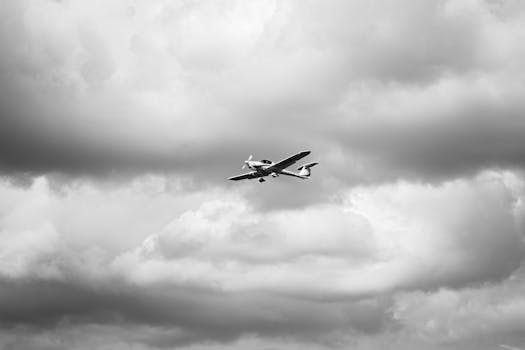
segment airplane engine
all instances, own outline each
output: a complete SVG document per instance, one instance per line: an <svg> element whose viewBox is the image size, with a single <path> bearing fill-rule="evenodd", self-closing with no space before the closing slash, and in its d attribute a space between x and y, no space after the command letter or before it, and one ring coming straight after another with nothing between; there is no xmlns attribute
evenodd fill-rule
<svg viewBox="0 0 525 350"><path fill-rule="evenodd" d="M271 176L275 178L279 176L277 173L273 172L272 171Z"/></svg>

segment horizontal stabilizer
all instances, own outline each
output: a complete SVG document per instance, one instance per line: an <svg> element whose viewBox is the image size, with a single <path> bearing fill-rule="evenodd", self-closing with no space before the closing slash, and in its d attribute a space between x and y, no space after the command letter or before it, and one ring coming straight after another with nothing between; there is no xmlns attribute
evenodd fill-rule
<svg viewBox="0 0 525 350"><path fill-rule="evenodd" d="M316 162L313 162L311 163L305 164L298 168L297 170L300 170L304 168L308 169L320 163Z"/></svg>

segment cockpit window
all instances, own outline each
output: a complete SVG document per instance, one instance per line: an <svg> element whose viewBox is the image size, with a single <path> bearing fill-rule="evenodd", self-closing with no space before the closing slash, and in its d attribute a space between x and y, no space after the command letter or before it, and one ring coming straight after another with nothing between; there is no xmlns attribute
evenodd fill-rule
<svg viewBox="0 0 525 350"><path fill-rule="evenodd" d="M268 164L272 164L272 162L268 160L261 160L262 163Z"/></svg>

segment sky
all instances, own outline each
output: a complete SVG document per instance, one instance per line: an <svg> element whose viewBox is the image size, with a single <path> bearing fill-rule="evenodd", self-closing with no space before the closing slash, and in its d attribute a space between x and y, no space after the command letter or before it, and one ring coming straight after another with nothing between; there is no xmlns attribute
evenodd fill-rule
<svg viewBox="0 0 525 350"><path fill-rule="evenodd" d="M0 349L138 349L220 350L225 349L290 350L373 349L486 350L525 346L525 3L515 0L328 1L308 0L52 1L0 0ZM264 182L226 180L244 171L240 169L247 156L277 161L305 149L312 152L304 162L319 161L308 181L281 177Z"/></svg>

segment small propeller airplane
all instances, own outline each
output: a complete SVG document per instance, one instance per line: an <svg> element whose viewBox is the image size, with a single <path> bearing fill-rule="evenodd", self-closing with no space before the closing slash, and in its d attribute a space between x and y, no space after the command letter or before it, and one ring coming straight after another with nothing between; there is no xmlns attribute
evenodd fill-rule
<svg viewBox="0 0 525 350"><path fill-rule="evenodd" d="M261 161L252 160L253 155L250 155L248 159L244 161L243 170L247 167L252 170L251 172L227 178L230 180L237 181L239 180L259 178L260 184L266 180L263 178L270 175L275 178L282 174L303 179L308 179L311 173L310 168L318 164L317 162L314 162L301 165L298 169L298 173L293 172L285 169L311 153L310 151L303 151L276 163L268 160L259 160Z"/></svg>

